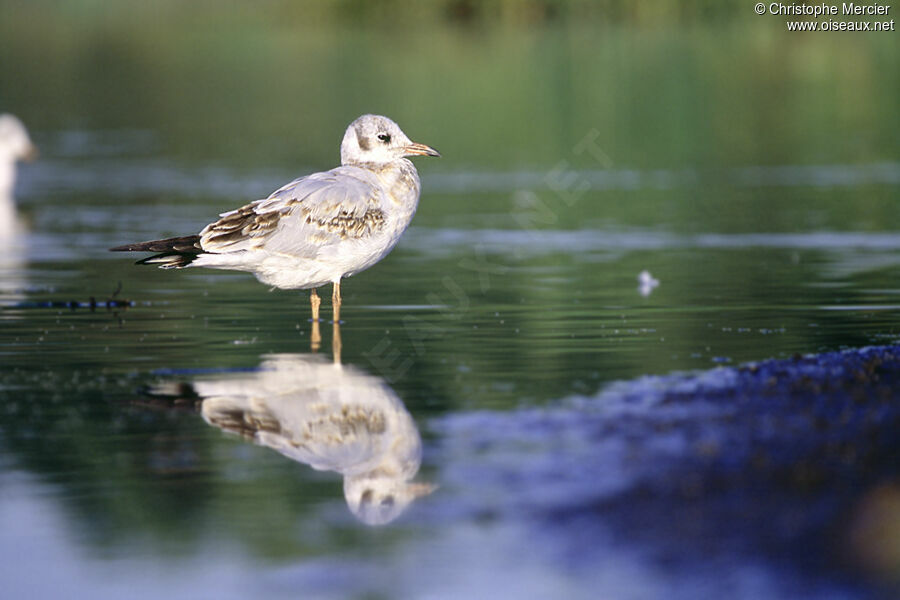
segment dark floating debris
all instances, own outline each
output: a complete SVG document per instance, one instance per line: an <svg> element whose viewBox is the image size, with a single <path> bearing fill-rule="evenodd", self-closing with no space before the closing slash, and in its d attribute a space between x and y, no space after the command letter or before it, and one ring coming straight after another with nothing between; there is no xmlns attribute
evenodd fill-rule
<svg viewBox="0 0 900 600"><path fill-rule="evenodd" d="M124 309L135 306L135 302L122 298L117 298L123 286L120 281L113 293L104 300L98 300L93 295L86 301L71 300L27 301L18 303L5 307L8 309L52 309L89 310L94 313L97 309L105 309L109 311Z"/></svg>

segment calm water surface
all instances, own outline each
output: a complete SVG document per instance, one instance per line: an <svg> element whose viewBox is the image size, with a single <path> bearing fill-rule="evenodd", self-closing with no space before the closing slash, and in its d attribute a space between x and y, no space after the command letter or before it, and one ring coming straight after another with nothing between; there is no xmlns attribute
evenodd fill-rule
<svg viewBox="0 0 900 600"><path fill-rule="evenodd" d="M562 557L567 538L550 536L550 548L515 562L520 541L533 535L523 517L491 525L478 498L502 512L504 487L490 472L460 480L453 472L473 460L438 448L466 443L467 430L446 426L447 416L548 406L596 393L611 382L761 359L896 341L900 289L896 284L900 238L888 232L763 233L689 232L601 223L579 229L479 228L477 214L429 217L429 203L453 203L463 192L432 191L424 197L421 217L387 261L347 282L340 345L342 368L335 366L333 326L322 323L323 346L312 354L306 294L268 290L246 275L198 271L168 272L134 266L131 260L104 252L110 245L202 224L215 203L228 206L229 197L167 199L146 203L104 190L28 194L56 176L53 158L25 171L21 213L30 228L9 243L3 293L3 513L8 573L23 574L50 560L60 566L54 579L13 578L14 590L53 593L64 583L106 598L143 588L147 595L230 597L261 589L277 597L309 585L325 598L361 594L372 588L414 597L437 585L451 596L475 585L454 580L458 568L484 579L485 590L501 583L490 575L497 568L528 576L527 590L584 592L589 581L651 597L670 580L637 557L617 558L609 573L584 572ZM347 404L393 417L346 447L291 448L291 435L347 411ZM386 506L359 509L361 491L344 487L353 474L386 461L399 471L374 490L391 498ZM514 191L484 193L486 211L500 221L516 211ZM127 175L154 186L154 166L136 162ZM779 583L747 573L750 585L788 595ZM612 463L606 477L628 478L628 465ZM642 290L637 275L648 270L660 283ZM223 175L238 190L256 185L226 171ZM867 191L847 185L827 193L850 197ZM271 432L264 442L248 442L255 431ZM603 202L602 193L586 192L584 202ZM389 572L405 573L398 591ZM326 415L315 413L309 402L324 403ZM519 475L527 479L532 465L522 462ZM764 193L790 194L776 185Z"/></svg>
<svg viewBox="0 0 900 600"><path fill-rule="evenodd" d="M38 107L61 102L42 87L9 92L43 150L42 161L23 166L17 192L19 232L0 240L0 567L9 597L48 597L70 592L83 597L593 597L597 590L622 597L714 597L727 589L742 597L865 597L864 588L821 572L783 570L753 554L710 563L700 550L679 569L653 560L653 541L625 541L598 525L581 534L534 521L518 495L561 506L585 493L633 487L630 463L609 446L604 470L553 485L552 472L577 473L580 438L542 429L533 414L578 415L578 402L607 403L609 384L637 385L640 377L739 365L751 361L896 342L900 339L900 235L896 44L887 51L879 41L808 41L816 55L852 51L879 74L862 111L829 95L817 105L834 129L804 137L804 122L777 115L771 93L780 83L798 94L864 85L855 65L794 66L810 76L740 71L764 90L744 100L747 83L716 57L726 34L648 34L635 41L620 31L602 39L578 29L474 39L443 30L432 48L385 78L420 83L416 106L430 98L451 117L431 123L424 108L392 109L393 96L381 90L370 107L353 95L340 107L322 107L325 120L270 109L265 98L232 88L211 114L196 99L174 102L195 73L226 70L217 35L192 41L210 52L188 60L185 37L159 55L108 30L69 42L98 52L67 57L58 39L44 68L48 77L79 62L82 79L63 84L78 102L55 113ZM267 289L246 274L148 269L105 249L122 243L196 231L221 211L262 196L299 174L332 165L344 123L367 110L384 110L414 137L443 151L442 162L418 161L425 193L413 226L384 263L346 282L339 341L330 322L321 324L322 346L313 353L306 293ZM452 80L508 78L491 93L493 107L510 106L505 94L546 89L508 66L529 63L559 84L507 117L474 116L471 130L460 125L465 109L425 69L443 48L465 49L471 43L502 52L482 63L463 53L447 70ZM735 61L768 65L764 49L790 41L755 39L755 29L739 39ZM129 68L136 64L161 81L152 110L133 107L123 98L146 89ZM310 118L310 145L261 141ZM270 53L322 52L323 40L275 37L287 45ZM104 111L92 101L99 86L125 85ZM240 63L238 73L259 89L271 76ZM6 42L28 64L39 62L15 36ZM22 67L4 58L0 78L10 82ZM497 438L526 441L493 449L489 443L495 426ZM622 87L605 86L610 69L619 75ZM669 116L647 99L660 94ZM657 284L639 285L644 270ZM525 121L536 128L512 134ZM328 94L345 89L329 80ZM710 121L698 104L711 103Z"/></svg>

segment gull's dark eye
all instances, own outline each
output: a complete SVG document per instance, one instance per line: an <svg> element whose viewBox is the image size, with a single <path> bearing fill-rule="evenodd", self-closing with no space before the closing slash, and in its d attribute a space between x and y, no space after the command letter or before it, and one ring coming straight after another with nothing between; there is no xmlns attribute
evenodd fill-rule
<svg viewBox="0 0 900 600"><path fill-rule="evenodd" d="M380 134L376 137L384 143L389 143L392 137L388 134Z"/></svg>

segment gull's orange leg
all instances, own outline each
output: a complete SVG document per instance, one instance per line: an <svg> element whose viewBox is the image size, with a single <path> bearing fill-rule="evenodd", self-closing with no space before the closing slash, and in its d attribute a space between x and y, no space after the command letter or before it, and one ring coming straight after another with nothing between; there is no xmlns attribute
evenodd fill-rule
<svg viewBox="0 0 900 600"><path fill-rule="evenodd" d="M333 285L332 303L333 311L333 322L338 325L340 318L341 297L340 290L340 282L336 281Z"/></svg>
<svg viewBox="0 0 900 600"><path fill-rule="evenodd" d="M310 299L312 315L312 321L315 322L319 320L319 308L321 304L321 300L317 293L317 289L313 288L310 293Z"/></svg>
<svg viewBox="0 0 900 600"><path fill-rule="evenodd" d="M310 294L310 299L312 314L312 324L310 342L311 340L311 350L314 352L318 350L321 344L321 338L319 326L319 309L321 302L321 300L315 288L313 288Z"/></svg>

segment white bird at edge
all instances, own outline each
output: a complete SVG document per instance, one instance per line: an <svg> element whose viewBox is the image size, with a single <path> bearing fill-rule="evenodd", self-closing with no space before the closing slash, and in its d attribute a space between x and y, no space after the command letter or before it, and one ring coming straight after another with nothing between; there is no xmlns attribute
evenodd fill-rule
<svg viewBox="0 0 900 600"><path fill-rule="evenodd" d="M23 123L16 117L8 113L0 114L0 304L6 305L19 303L25 299L23 292L28 286L26 273L28 238L28 229L26 220L21 217L16 207L14 196L17 162L21 160L29 161L37 158L38 152L31 140ZM20 317L11 315L6 318L16 319Z"/></svg>
<svg viewBox="0 0 900 600"><path fill-rule="evenodd" d="M111 251L147 251L158 253L137 264L157 264L162 268L205 267L252 272L262 283L284 289L311 289L310 298L313 322L317 322L320 302L316 288L332 282L333 321L339 323L341 299L340 281L373 266L389 253L409 225L416 211L420 194L420 182L417 171L407 156L441 156L437 151L426 145L412 142L394 121L386 117L367 114L358 118L347 127L341 146L341 167L295 179L265 198L226 213L194 235L117 246Z"/></svg>
<svg viewBox="0 0 900 600"><path fill-rule="evenodd" d="M18 225L13 196L16 177L16 163L21 160L30 161L35 159L38 153L27 132L26 128L19 119L8 113L0 114L0 239L13 234Z"/></svg>

